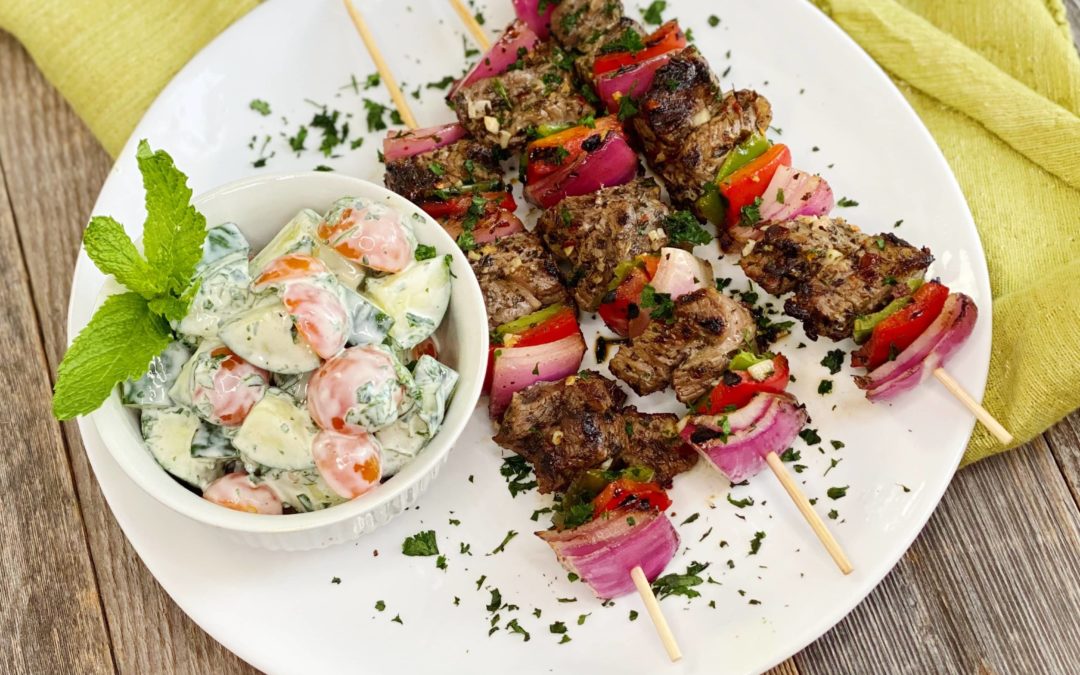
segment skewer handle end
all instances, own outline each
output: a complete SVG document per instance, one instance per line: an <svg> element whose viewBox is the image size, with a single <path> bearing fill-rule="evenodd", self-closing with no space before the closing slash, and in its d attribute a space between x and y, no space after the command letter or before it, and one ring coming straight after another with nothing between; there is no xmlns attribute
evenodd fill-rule
<svg viewBox="0 0 1080 675"><path fill-rule="evenodd" d="M673 663L681 660L682 654L678 645L643 570L639 565L631 569L631 576L636 588L644 603L647 611L655 627L663 645L670 659Z"/></svg>
<svg viewBox="0 0 1080 675"><path fill-rule="evenodd" d="M944 387L968 409L1001 444L1005 445L1013 444L1014 436L1007 430L945 370L939 367L932 371L934 375Z"/></svg>

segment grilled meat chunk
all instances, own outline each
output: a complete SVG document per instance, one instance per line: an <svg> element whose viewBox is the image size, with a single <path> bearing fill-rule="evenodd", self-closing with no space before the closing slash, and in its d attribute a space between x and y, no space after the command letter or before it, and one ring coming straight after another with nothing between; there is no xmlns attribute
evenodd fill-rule
<svg viewBox="0 0 1080 675"><path fill-rule="evenodd" d="M669 486L674 476L690 469L697 463L698 454L684 443L677 432L678 416L673 414L654 414L639 412L633 405L623 409L622 413L624 430L628 438L625 448L613 462L612 468L618 469L633 466L642 466L654 470L654 480L664 486Z"/></svg>
<svg viewBox="0 0 1080 675"><path fill-rule="evenodd" d="M557 267L551 256L543 247L537 235L526 230L479 246L467 254L483 293L491 329L554 303L563 303L573 306L569 293L559 280Z"/></svg>
<svg viewBox="0 0 1080 675"><path fill-rule="evenodd" d="M838 341L850 337L856 317L879 311L895 298L910 293L908 281L922 278L934 258L928 249L915 247L892 234L867 236L841 218L821 218L801 217L795 220L770 226L765 231L763 237L740 262L748 277L776 296L795 292L785 303L785 312L803 322L806 333L813 340L820 334Z"/></svg>
<svg viewBox="0 0 1080 675"><path fill-rule="evenodd" d="M660 199L661 187L652 179L638 179L620 186L601 189L591 194L566 198L557 205L546 210L539 219L536 228L558 260L569 265L569 271L565 276L578 304L588 311L594 311L601 302L613 278L616 266L641 254L656 252L669 242L663 227L664 218L672 212Z"/></svg>
<svg viewBox="0 0 1080 675"><path fill-rule="evenodd" d="M462 88L451 101L459 120L473 138L513 151L522 149L529 140L529 132L542 124L572 124L595 111L574 88L571 61L568 55L555 45L542 44L520 60L521 66L497 76L483 79Z"/></svg>
<svg viewBox="0 0 1080 675"><path fill-rule="evenodd" d="M745 306L710 287L682 296L675 301L671 319L652 319L644 333L619 348L609 366L612 373L625 382L640 396L662 390L674 382L677 399L685 403L694 401L719 381L729 362L729 355L756 336L756 323L751 313Z"/></svg>
<svg viewBox="0 0 1080 675"><path fill-rule="evenodd" d="M633 118L633 127L642 142L651 167L663 178L675 203L688 208L703 194L705 185L714 181L727 154L739 143L755 132L765 133L771 120L771 106L764 97L751 90L740 90L720 95L717 80L695 47L691 46L671 58L667 64L657 70L651 87L638 104L639 114Z"/></svg>
<svg viewBox="0 0 1080 675"><path fill-rule="evenodd" d="M627 397L615 382L595 372L588 371L580 375L572 376L556 382L539 382L514 394L494 440L501 446L520 454L533 465L540 493L565 490L576 474L583 470L595 467L624 451L626 446L626 435L620 408Z"/></svg>
<svg viewBox="0 0 1080 675"><path fill-rule="evenodd" d="M624 11L620 0L560 0L551 15L551 31L554 38L566 49L579 51L583 53L591 52L601 36L618 27L624 20Z"/></svg>
<svg viewBox="0 0 1080 675"><path fill-rule="evenodd" d="M496 182L501 180L502 172L495 152L492 147L469 139L464 139L429 152L386 162L385 184L388 188L414 202L421 202L437 190L443 190L457 186L486 182Z"/></svg>

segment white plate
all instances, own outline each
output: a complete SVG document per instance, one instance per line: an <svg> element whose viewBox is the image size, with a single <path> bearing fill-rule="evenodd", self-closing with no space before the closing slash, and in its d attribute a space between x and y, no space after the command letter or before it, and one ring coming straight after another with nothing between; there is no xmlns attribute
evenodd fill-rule
<svg viewBox="0 0 1080 675"><path fill-rule="evenodd" d="M148 567L184 611L225 646L264 671L290 673L335 670L371 673L458 672L637 672L660 667L680 673L758 672L796 652L849 612L892 567L921 529L949 482L973 426L973 419L933 381L894 405L869 405L854 388L847 369L834 377L837 391L825 398L816 394L828 341L797 350L798 333L779 346L793 361L794 393L805 401L825 443L822 454L798 441L806 469L799 477L823 516L835 507L840 518L828 522L854 562L855 573L842 577L768 472L732 492L736 499L754 497L755 505L738 510L727 502L728 482L703 466L678 479L673 493L676 525L695 512L702 517L678 528L685 544L668 571L682 571L692 559L712 563L698 599L671 598L662 602L686 657L669 667L645 614L629 623L628 612L643 609L635 596L602 607L581 583L570 583L547 546L529 533L543 525L528 518L547 501L532 492L511 499L499 470L501 460L484 411L479 409L422 506L355 544L308 553L270 553L245 547L166 510L118 471L91 425L80 422L90 460L118 521ZM800 0L701 2L684 0L668 3L718 72L733 66L724 84L756 88L772 101L782 140L790 145L799 167L825 173L837 194L859 200L859 206L837 211L869 231L889 230L901 218L900 236L931 247L938 258L931 271L951 287L974 296L982 312L974 335L948 367L971 392L983 392L990 348L990 292L983 254L965 202L938 148L901 95L863 52L810 5ZM265 3L220 36L184 68L147 112L102 191L93 213L114 215L138 236L143 194L134 161L134 140L143 137L171 153L198 193L254 172L248 142L253 133L278 133L282 113L295 125L313 114L304 97L356 109L354 129L364 126L359 97L341 86L374 70L338 0L277 0ZM464 67L460 26L447 2L364 0L363 7L400 81L431 82ZM306 170L321 162L368 180L381 181L374 134L362 148L333 161L279 151L266 171ZM101 277L82 255L77 266L69 320L71 335L84 325ZM437 570L434 558L407 558L399 552L405 536L434 527L450 568ZM422 126L450 118L433 89L413 103ZM490 587L521 609L501 611L501 630L488 637ZM510 17L509 1L498 0L487 13L489 26L503 25ZM252 98L269 100L275 113L266 119L247 109ZM573 641L560 645L547 626L564 620ZM499 555L488 555L511 529L521 533ZM530 642L504 628L512 617L532 635ZM828 486L851 486L839 502L824 497ZM767 533L758 555L747 555L755 531ZM725 261L717 274L741 279L736 267ZM705 23L712 12L723 20L715 29ZM461 541L471 545L473 556L458 554ZM832 457L844 460L824 478ZM833 438L847 445L837 452L827 442ZM378 88L362 94L386 101Z"/></svg>

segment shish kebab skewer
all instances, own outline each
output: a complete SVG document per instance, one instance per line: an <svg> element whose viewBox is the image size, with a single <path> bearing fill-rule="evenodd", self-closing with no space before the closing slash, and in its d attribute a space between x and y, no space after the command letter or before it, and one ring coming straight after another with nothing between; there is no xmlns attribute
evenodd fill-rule
<svg viewBox="0 0 1080 675"><path fill-rule="evenodd" d="M763 396L757 407L750 410L761 412L764 419L777 421L767 427L771 434L756 434L752 431L761 420L749 418L744 428L734 430L736 434L741 432L750 438L739 444L733 441L730 447L725 448L726 454L735 458L733 462L746 464L744 455L755 454L755 459L773 470L800 511L844 574L852 571L852 566L837 542L791 476L786 471L777 453L789 444L806 420L801 408L787 397L773 397ZM597 205L603 202L615 204L615 210L622 214L611 219L626 226L633 224L633 214L668 209L659 200L647 197L649 189L642 190L637 183L631 182L621 188L611 187L597 191L595 200L582 194L580 198L573 198L574 193L561 193L550 204L536 198L535 182L531 182L526 194L548 209L541 218L538 229L553 252L559 257L565 252L585 248L582 241L573 241L581 232L567 232L574 218L570 213L585 210L584 220L600 223L600 216L594 217ZM600 231L600 236L629 250L624 252L629 258L635 254L633 227L622 227L616 232L601 228L593 228L593 233ZM612 25L605 27L605 34L628 33L638 34L643 31L636 24L624 18L612 16ZM729 305L733 302L721 297L713 288L699 291L693 301L706 304L726 301ZM665 33L666 48L686 46L686 41L679 30L669 26ZM644 246L644 252L663 252L663 265L675 255L696 260L691 254L679 250ZM587 310L595 310L596 293L585 293L581 285L577 285L577 301ZM589 283L588 288L602 290L610 282L613 263L606 266L606 275ZM594 51L600 52L595 61L601 63L605 58L602 40L594 40ZM596 268L589 269L589 261L579 268L588 282ZM467 121L463 114L463 97L458 97L456 106L463 123ZM529 144L529 158L533 157L533 147L547 143L547 138ZM572 208L558 207L559 199L566 199L563 203L576 202ZM658 222L659 218L638 222L640 224ZM722 468L726 463L713 461L714 465ZM521 3L514 3L521 16ZM653 391L664 387L667 383L661 383ZM651 224L639 230L651 230ZM666 239L656 243L663 247ZM702 294L716 298L701 298ZM706 432L700 430L695 438ZM578 261L567 260L577 266ZM733 344L724 351L737 347ZM723 429L717 429L718 433L724 434ZM579 209L578 202L585 205ZM734 478L736 483L743 478ZM584 236L594 236L590 232ZM716 373L708 373L715 377Z"/></svg>
<svg viewBox="0 0 1080 675"><path fill-rule="evenodd" d="M644 572L641 565L634 565L629 572L633 584L639 593L654 624L665 648L672 661L678 661L682 655ZM401 114L403 120L408 120L410 129L416 129L416 123L400 91L393 92L398 87L376 45L363 17L350 0L343 0L351 18L372 57L383 80L391 90L391 95ZM659 530L661 538L671 544L669 553L674 554L674 548L677 544L677 536L665 515L650 510L645 512L653 514L650 524L667 525ZM585 544L584 549L601 549L592 553L604 553L603 546L593 542ZM620 518L624 517L633 528L634 516L616 510ZM566 551L566 555L570 555L573 550L580 550L581 546ZM563 545L570 546L569 536Z"/></svg>

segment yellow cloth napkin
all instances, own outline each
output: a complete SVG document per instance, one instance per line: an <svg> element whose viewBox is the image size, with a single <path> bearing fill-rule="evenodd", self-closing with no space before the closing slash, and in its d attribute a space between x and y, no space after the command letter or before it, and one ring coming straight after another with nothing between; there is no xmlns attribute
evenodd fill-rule
<svg viewBox="0 0 1080 675"><path fill-rule="evenodd" d="M10 32L21 41L48 79L57 87L107 150L115 158L149 104L184 64L227 26L259 3L253 0L0 0L0 28Z"/></svg>
<svg viewBox="0 0 1080 675"><path fill-rule="evenodd" d="M976 221L987 257L993 296L993 349L985 406L1016 438L1016 445L1027 442L1080 405L1080 63L1060 0L814 0L891 75L934 136L957 177ZM963 459L966 464L1006 450L979 424Z"/></svg>
<svg viewBox="0 0 1080 675"><path fill-rule="evenodd" d="M1061 0L814 0L890 73L933 134L961 184L979 228L989 265L994 301L994 342L986 406L1021 442L1027 441L1080 405L1080 147L1080 63L1072 43ZM257 4L257 0L3 0L0 4L0 27L19 37L51 82L63 93L114 157L149 103L189 58L226 26ZM964 457L967 463L1004 450L980 425Z"/></svg>

